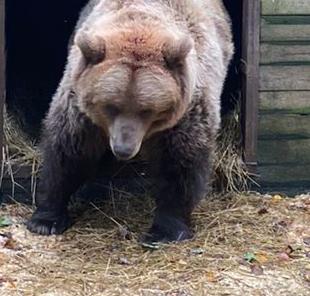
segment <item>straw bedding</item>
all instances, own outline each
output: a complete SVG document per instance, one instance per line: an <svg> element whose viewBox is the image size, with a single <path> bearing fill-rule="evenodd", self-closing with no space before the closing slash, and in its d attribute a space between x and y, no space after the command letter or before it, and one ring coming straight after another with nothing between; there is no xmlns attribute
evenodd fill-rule
<svg viewBox="0 0 310 296"><path fill-rule="evenodd" d="M177 296L200 295L310 295L310 195L304 195L291 199L278 196L259 196L254 194L225 196L215 196L203 202L194 214L195 236L193 240L178 244L142 246L139 240L140 235L146 230L152 218L153 203L148 197L136 198L125 192L120 192L115 189L112 195L103 202L88 205L74 204L73 213L80 216L75 225L62 236L42 237L27 232L23 223L30 214L32 209L20 204L2 205L0 212L0 217L11 219L12 225L0 228L0 295L110 295L154 295Z"/></svg>

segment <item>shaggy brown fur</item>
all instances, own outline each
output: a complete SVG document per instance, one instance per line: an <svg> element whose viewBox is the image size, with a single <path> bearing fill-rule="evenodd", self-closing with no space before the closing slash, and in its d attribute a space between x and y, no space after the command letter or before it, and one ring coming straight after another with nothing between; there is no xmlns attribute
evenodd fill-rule
<svg viewBox="0 0 310 296"><path fill-rule="evenodd" d="M45 235L62 233L69 225L67 205L70 196L78 187L95 173L99 162L109 148L118 159L127 160L140 153L148 156L157 179L157 190L155 194L157 205L154 222L147 239L154 241L182 240L191 237L190 224L190 215L197 202L207 194L216 136L220 125L220 98L227 69L233 51L229 20L221 2L217 0L162 0L154 1L95 0L90 2L81 14L63 78L53 99L45 124L42 143L44 159L42 177L45 193L37 198L37 209L28 223L29 230Z"/></svg>

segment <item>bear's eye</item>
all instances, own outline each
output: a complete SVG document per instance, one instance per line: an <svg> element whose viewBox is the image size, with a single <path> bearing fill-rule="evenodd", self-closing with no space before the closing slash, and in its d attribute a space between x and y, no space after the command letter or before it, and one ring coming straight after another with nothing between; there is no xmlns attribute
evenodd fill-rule
<svg viewBox="0 0 310 296"><path fill-rule="evenodd" d="M120 111L121 110L117 107L113 105L109 104L105 106L104 109L104 110L108 116L112 117L116 117L115 116L119 115Z"/></svg>
<svg viewBox="0 0 310 296"><path fill-rule="evenodd" d="M139 114L141 118L149 118L153 113L154 112L150 109L146 109L141 111L140 112Z"/></svg>

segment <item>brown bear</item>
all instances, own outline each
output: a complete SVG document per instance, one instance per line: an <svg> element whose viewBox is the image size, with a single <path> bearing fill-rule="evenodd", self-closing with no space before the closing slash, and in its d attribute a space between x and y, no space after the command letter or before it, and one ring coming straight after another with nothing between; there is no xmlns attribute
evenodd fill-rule
<svg viewBox="0 0 310 296"><path fill-rule="evenodd" d="M220 125L220 98L224 81L233 50L230 21L221 1L215 0L93 0L86 6L79 20L70 50L64 76L53 99L44 124L42 139L43 164L41 178L45 192L36 199L37 209L27 224L29 230L43 235L60 234L69 227L67 204L70 196L87 180L95 174L99 162L110 149L118 160L128 160L138 155L147 156L156 178L156 209L153 224L146 239L150 241L180 241L191 237L190 216L195 206L208 192L217 133Z"/></svg>

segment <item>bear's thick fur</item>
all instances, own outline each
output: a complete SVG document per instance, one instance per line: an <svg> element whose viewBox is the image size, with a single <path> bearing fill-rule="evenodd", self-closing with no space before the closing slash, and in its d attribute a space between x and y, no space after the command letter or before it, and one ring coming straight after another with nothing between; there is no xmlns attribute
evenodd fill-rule
<svg viewBox="0 0 310 296"><path fill-rule="evenodd" d="M191 238L190 215L195 206L208 192L217 133L220 126L220 98L224 81L233 50L230 22L221 0L91 0L83 11L77 25L63 78L53 99L43 128L42 149L44 160L41 178L45 192L37 198L37 209L27 225L30 231L45 235L62 233L69 225L67 206L69 198L80 185L95 174L99 163L107 150L111 150L118 159L126 160L138 155L148 157L157 180L155 197L157 205L153 224L146 239L153 241L177 241Z"/></svg>

